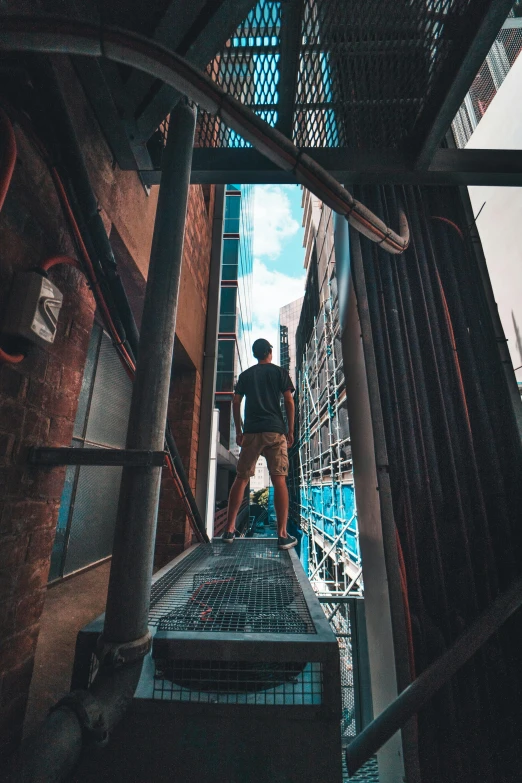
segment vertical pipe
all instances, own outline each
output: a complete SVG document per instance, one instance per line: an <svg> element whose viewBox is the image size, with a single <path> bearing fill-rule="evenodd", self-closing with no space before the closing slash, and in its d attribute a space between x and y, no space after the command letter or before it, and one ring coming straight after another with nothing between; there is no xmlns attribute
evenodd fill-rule
<svg viewBox="0 0 522 783"><path fill-rule="evenodd" d="M126 447L130 449L163 450L171 371L191 164L196 115L195 109L186 99L179 102L170 117L169 131L163 157L162 183L160 188L144 307L135 380L133 388ZM139 639L147 633L147 627L161 467L124 467L122 476L103 638L107 643L124 643Z"/></svg>
<svg viewBox="0 0 522 783"><path fill-rule="evenodd" d="M198 456L197 465L196 500L200 513L205 519L205 525L208 533L210 521L207 514L214 511L214 498L210 498L210 468L212 445L212 435L215 399L219 315L220 309L221 274L223 237L223 220L225 189L224 185L217 185L215 189L214 211L213 215L209 281L202 382Z"/></svg>

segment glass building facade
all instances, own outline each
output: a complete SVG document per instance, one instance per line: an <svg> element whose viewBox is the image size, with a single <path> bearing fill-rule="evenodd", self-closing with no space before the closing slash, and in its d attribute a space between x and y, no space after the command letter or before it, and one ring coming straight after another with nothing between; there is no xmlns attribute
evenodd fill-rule
<svg viewBox="0 0 522 783"><path fill-rule="evenodd" d="M223 247L216 389L216 406L220 412L220 441L225 448L234 450L235 436L231 407L234 386L239 374L250 365L250 338L252 318L253 228L252 222L253 208L253 188L249 185L229 184L226 188L223 233Z"/></svg>
<svg viewBox="0 0 522 783"><path fill-rule="evenodd" d="M280 308L279 315L279 364L288 371L295 387L296 383L296 345L295 338L300 317L303 301L303 297L300 298Z"/></svg>

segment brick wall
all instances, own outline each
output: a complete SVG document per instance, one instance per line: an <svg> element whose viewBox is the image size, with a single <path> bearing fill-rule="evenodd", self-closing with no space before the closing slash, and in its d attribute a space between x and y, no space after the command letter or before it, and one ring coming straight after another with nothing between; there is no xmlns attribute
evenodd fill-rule
<svg viewBox="0 0 522 783"><path fill-rule="evenodd" d="M17 366L0 364L0 755L5 755L16 743L20 736L38 634L38 624L43 604L65 469L43 470L27 465L28 448L36 444L69 445L94 313L94 300L82 274L71 267L56 267L49 274L65 296L55 343L47 349L32 347L26 359ZM0 311L4 311L13 274L34 267L50 256L59 253L74 254L74 248L62 219L58 202L48 173L22 134L18 133L18 163L0 220Z"/></svg>
<svg viewBox="0 0 522 783"><path fill-rule="evenodd" d="M188 202L182 277L180 285L180 297L176 327L176 339L168 415L174 437L189 479L191 489L195 493L200 418L202 371L208 294L212 223L215 191L213 187L206 191L198 186L191 186ZM159 568L185 549L192 542L192 532L189 520L168 472L164 471L159 507L155 557L155 567Z"/></svg>

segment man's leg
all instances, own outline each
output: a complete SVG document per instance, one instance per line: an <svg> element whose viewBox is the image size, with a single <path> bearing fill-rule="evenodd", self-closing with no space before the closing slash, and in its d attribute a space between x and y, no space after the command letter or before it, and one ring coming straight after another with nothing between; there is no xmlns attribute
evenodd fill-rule
<svg viewBox="0 0 522 783"><path fill-rule="evenodd" d="M275 475L271 477L274 488L274 504L276 513L278 530L278 537L287 538L287 525L289 506L289 498L285 475Z"/></svg>
<svg viewBox="0 0 522 783"><path fill-rule="evenodd" d="M244 478L236 477L232 486L229 494L227 516L227 532L233 532L235 529L235 525L238 512L244 497L244 492L249 480Z"/></svg>

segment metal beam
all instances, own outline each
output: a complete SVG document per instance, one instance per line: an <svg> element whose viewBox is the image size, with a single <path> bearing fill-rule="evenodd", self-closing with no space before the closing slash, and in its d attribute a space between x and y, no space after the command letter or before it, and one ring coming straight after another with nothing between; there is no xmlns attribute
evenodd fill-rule
<svg viewBox="0 0 522 783"><path fill-rule="evenodd" d="M278 118L276 128L291 140L293 131L293 121L299 63L299 52L301 36L301 22L303 10L303 0L289 0L281 4L280 58L279 63L280 78L278 88L279 97L277 105Z"/></svg>
<svg viewBox="0 0 522 783"><path fill-rule="evenodd" d="M479 69L486 57L513 4L513 0L477 0L469 6L469 12L453 22L455 29L453 50L447 58L428 101L405 145L416 167L428 168L438 147L455 116ZM474 14L470 11L473 7L477 9Z"/></svg>
<svg viewBox="0 0 522 783"><path fill-rule="evenodd" d="M50 467L63 465L114 466L129 466L138 467L163 466L165 459L165 451L155 451L131 449L86 448L34 447L29 451L29 460L30 464Z"/></svg>
<svg viewBox="0 0 522 783"><path fill-rule="evenodd" d="M239 25L248 15L255 3L251 0L223 0L212 14L207 6L215 7L215 3L207 3L206 8L197 18L178 48L180 54L202 69L213 59ZM180 98L180 93L168 85L150 79L149 102L144 103L136 116L136 121L140 140L147 141L154 131L170 112Z"/></svg>
<svg viewBox="0 0 522 783"><path fill-rule="evenodd" d="M112 81L109 82L102 68L102 62L93 58L80 56L71 59L96 117L111 151L121 169L126 170L134 170L138 167L137 160L125 128L121 120L120 112L114 99Z"/></svg>
<svg viewBox="0 0 522 783"><path fill-rule="evenodd" d="M374 152L361 152L350 149L307 149L305 152L341 182L360 183L428 184L439 185L444 184L522 187L522 150L446 149L437 149L429 169L414 169L405 154L394 150L385 150ZM295 179L291 171L283 171L254 149L199 148L194 150L191 184L224 184L235 181L258 184L294 184ZM159 184L161 176L161 171L141 173L147 185Z"/></svg>

